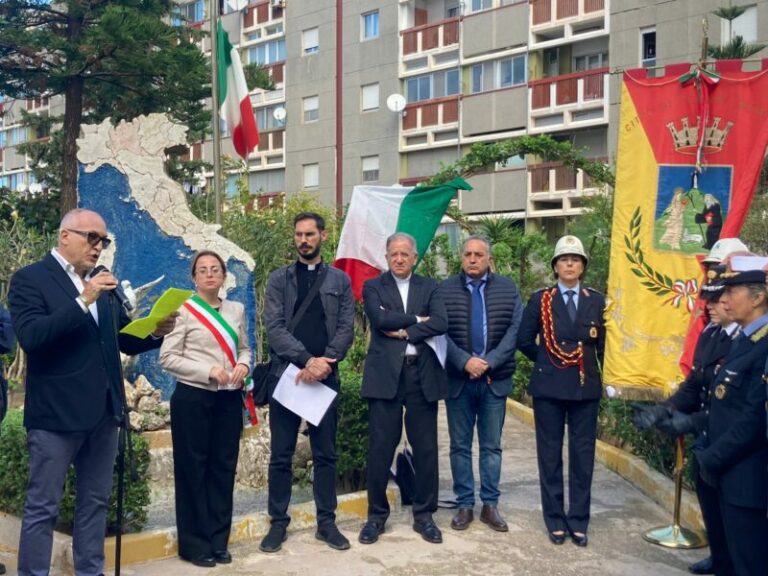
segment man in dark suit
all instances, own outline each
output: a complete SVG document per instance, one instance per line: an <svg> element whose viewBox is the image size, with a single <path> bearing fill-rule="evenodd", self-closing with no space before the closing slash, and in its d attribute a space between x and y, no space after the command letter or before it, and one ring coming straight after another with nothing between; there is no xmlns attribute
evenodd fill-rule
<svg viewBox="0 0 768 576"><path fill-rule="evenodd" d="M414 529L428 542L442 543L442 534L431 518L437 507L438 480L437 421L438 401L447 396L447 382L444 369L426 339L443 334L447 328L445 308L437 293L437 282L411 273L417 261L416 241L409 234L397 233L387 239L387 260L390 270L365 283L363 290L365 311L371 323L371 341L364 368L361 396L369 401L369 441L367 479L368 493L368 518L359 535L359 541L364 544L373 544L384 531L390 508L386 495L390 467L402 432L404 406L406 434L412 446L415 472L415 494L413 500Z"/></svg>
<svg viewBox="0 0 768 576"><path fill-rule="evenodd" d="M12 329L10 316L7 310L0 303L0 354L4 354L11 351L15 342ZM1 358L0 360L0 422L1 424L8 408L8 385L4 376L4 366ZM6 568L4 564L0 563L0 574L6 574Z"/></svg>
<svg viewBox="0 0 768 576"><path fill-rule="evenodd" d="M459 508L451 523L452 529L461 530L468 528L474 518L475 492L472 458L473 430L477 428L479 450L480 498L483 503L480 520L495 530L506 532L509 528L498 510L499 486L502 458L501 436L506 413L506 400L512 389L512 376L514 372L517 331L521 320L523 307L517 287L512 280L491 272L491 250L488 240L479 236L471 236L464 243L462 249L462 272L441 282L439 293L447 309L449 327L447 334L447 369L449 392L446 405L451 447L450 456L454 490Z"/></svg>
<svg viewBox="0 0 768 576"><path fill-rule="evenodd" d="M19 344L28 356L24 418L29 448L29 479L20 537L18 571L19 576L41 576L49 573L54 528L67 470L74 463L77 480L73 547L75 571L78 576L95 576L103 573L106 518L118 441L118 426L125 421L119 353L135 354L160 346L163 336L173 329L175 314L162 321L153 336L144 340L117 333L129 320L122 308L109 294L117 287L117 280L107 270L91 275L102 251L110 242L103 219L95 212L76 208L63 216L58 235L58 245L42 260L16 272L10 281L9 302L13 325Z"/></svg>

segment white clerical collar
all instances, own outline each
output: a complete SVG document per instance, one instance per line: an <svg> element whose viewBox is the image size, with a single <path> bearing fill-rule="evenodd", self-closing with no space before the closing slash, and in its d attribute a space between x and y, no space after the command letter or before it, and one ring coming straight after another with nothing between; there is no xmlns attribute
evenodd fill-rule
<svg viewBox="0 0 768 576"><path fill-rule="evenodd" d="M392 276L398 285L401 285L408 284L412 275L413 274L409 274L406 278L402 279L398 277L393 273L390 272Z"/></svg>

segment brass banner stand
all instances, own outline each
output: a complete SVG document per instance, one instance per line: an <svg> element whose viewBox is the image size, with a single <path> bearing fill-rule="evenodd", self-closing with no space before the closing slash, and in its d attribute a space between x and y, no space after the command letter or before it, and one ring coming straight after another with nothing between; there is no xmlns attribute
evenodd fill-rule
<svg viewBox="0 0 768 576"><path fill-rule="evenodd" d="M656 527L646 532L642 537L647 541L664 547L680 549L694 549L706 546L708 542L704 533L680 526L680 511L682 491L682 482L684 458L684 440L681 435L676 441L676 459L674 472L675 486L675 494L673 518L672 525Z"/></svg>

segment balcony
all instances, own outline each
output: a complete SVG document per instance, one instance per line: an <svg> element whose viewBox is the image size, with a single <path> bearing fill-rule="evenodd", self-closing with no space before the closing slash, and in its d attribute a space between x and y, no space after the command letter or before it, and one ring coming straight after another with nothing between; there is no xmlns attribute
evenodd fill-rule
<svg viewBox="0 0 768 576"><path fill-rule="evenodd" d="M459 28L459 18L452 18L414 27L400 32L401 40L401 57L407 70L409 61L419 61L427 59L423 66L418 66L419 68L437 66L445 63L445 58L440 59L439 55L445 52L446 47L457 52L454 61L458 58Z"/></svg>
<svg viewBox="0 0 768 576"><path fill-rule="evenodd" d="M527 186L527 213L529 217L568 216L579 215L584 212L584 204L583 199L601 191L587 174L570 166L555 162L548 162L529 166L527 172L528 177ZM593 161L608 161L603 158Z"/></svg>
<svg viewBox="0 0 768 576"><path fill-rule="evenodd" d="M246 8L243 17L243 28L248 29L259 26L265 26L275 21L283 19L283 10L282 6L272 6L269 0L253 3Z"/></svg>
<svg viewBox="0 0 768 576"><path fill-rule="evenodd" d="M542 43L558 43L557 40L567 40L572 41L573 37L583 38L591 33L607 34L606 25L607 14L605 8L605 0L531 0L530 13L530 47L537 47Z"/></svg>
<svg viewBox="0 0 768 576"><path fill-rule="evenodd" d="M285 165L284 149L285 129L261 131L258 147L251 155L249 165L252 168L273 168L277 166L281 166Z"/></svg>
<svg viewBox="0 0 768 576"><path fill-rule="evenodd" d="M459 95L445 97L411 103L406 106L402 120L401 141L401 148L423 147L445 143L454 144L458 139L458 121Z"/></svg>
<svg viewBox="0 0 768 576"><path fill-rule="evenodd" d="M550 131L554 128L572 128L605 123L608 118L608 95L609 69L605 67L586 71L529 81L529 105L530 115L528 128L531 133Z"/></svg>

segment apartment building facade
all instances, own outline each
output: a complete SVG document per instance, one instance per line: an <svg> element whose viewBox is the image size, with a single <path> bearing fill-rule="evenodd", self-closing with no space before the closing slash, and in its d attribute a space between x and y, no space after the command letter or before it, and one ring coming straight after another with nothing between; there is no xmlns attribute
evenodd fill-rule
<svg viewBox="0 0 768 576"><path fill-rule="evenodd" d="M613 161L622 69L699 60L703 19L708 20L711 45L739 33L748 41L768 40L768 0L743 0L747 12L729 24L711 14L729 0L353 0L254 0L222 17L232 42L240 47L243 62L264 65L274 81L274 90L253 90L252 101L262 141L248 159L249 187L263 205L279 194L308 190L330 205L346 205L356 184L416 184L462 156L475 142L493 142L525 134L545 134L570 142L591 159ZM598 191L581 171L532 157L515 157L469 179L474 191L461 193L456 202L469 215L500 214L558 234L567 218L581 214L585 197ZM20 136L15 115L4 114L0 128L2 153L0 183L15 189L29 184L27 160L12 152ZM186 25L205 26L206 5L203 0L177 2ZM191 146L190 158L213 158L209 141ZM225 131L222 152L235 156Z"/></svg>

